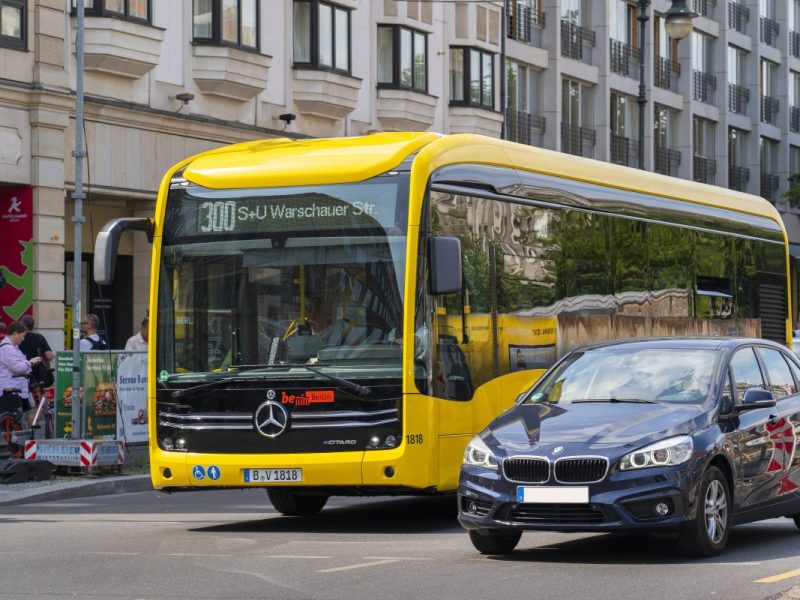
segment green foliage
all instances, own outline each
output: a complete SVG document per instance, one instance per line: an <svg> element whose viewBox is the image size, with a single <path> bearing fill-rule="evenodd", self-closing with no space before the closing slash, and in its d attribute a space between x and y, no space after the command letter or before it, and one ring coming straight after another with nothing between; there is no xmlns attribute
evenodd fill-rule
<svg viewBox="0 0 800 600"><path fill-rule="evenodd" d="M788 180L790 184L790 188L782 195L787 201L791 208L796 208L800 207L800 173L796 173L789 176Z"/></svg>

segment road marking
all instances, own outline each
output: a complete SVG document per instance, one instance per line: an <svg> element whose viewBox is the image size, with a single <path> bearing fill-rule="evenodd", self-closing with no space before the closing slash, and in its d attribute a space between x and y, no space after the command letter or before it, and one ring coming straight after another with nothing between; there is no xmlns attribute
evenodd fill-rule
<svg viewBox="0 0 800 600"><path fill-rule="evenodd" d="M397 559L386 559L384 560L379 560L340 567L333 568L321 570L316 571L319 573L328 573L351 570L355 569L364 568L399 562Z"/></svg>
<svg viewBox="0 0 800 600"><path fill-rule="evenodd" d="M110 552L94 551L88 551L83 554L94 555L107 555L130 556L137 556L141 554L140 552L114 552L108 551Z"/></svg>
<svg viewBox="0 0 800 600"><path fill-rule="evenodd" d="M381 560L404 561L428 561L433 560L432 558L416 557L397 557L375 556L365 556L364 558L368 560Z"/></svg>
<svg viewBox="0 0 800 600"><path fill-rule="evenodd" d="M331 556L325 556L303 555L261 555L260 558L288 559L329 559L334 558Z"/></svg>
<svg viewBox="0 0 800 600"><path fill-rule="evenodd" d="M768 577L757 580L755 580L755 583L772 583L786 579L800 576L800 568L795 570L786 572Z"/></svg>
<svg viewBox="0 0 800 600"><path fill-rule="evenodd" d="M209 554L203 553L168 553L167 556L190 557L229 557L234 556L231 554L215 554L207 553Z"/></svg>

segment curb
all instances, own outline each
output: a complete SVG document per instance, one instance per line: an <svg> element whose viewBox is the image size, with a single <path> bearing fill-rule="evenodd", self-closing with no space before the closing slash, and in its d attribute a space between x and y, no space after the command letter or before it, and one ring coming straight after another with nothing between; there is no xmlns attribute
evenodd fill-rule
<svg viewBox="0 0 800 600"><path fill-rule="evenodd" d="M7 492L0 486L0 506L7 506L95 496L137 492L153 490L150 474L141 475L106 477L88 480L65 482L17 492L12 489ZM9 484L10 488L15 484Z"/></svg>

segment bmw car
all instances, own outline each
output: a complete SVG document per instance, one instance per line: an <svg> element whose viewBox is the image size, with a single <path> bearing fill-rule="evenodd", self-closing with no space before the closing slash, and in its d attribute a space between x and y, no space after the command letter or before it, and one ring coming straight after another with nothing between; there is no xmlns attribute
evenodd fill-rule
<svg viewBox="0 0 800 600"><path fill-rule="evenodd" d="M777 517L791 517L800 528L800 458L796 450L800 421L800 363L790 349L762 339L707 338L672 338L599 343L582 347L566 355L509 409L467 444L458 489L459 520L479 553L510 554L526 530L573 532L652 532L674 536L688 555L711 556L723 551L733 525Z"/></svg>

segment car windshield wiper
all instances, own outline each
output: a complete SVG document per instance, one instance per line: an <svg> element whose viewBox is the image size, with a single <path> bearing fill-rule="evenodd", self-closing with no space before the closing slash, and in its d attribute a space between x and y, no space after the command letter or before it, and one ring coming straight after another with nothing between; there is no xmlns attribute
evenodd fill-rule
<svg viewBox="0 0 800 600"><path fill-rule="evenodd" d="M573 404L580 403L629 403L652 404L657 404L657 402L651 400L641 399L630 399L608 398L606 399L587 399L573 400L572 402Z"/></svg>
<svg viewBox="0 0 800 600"><path fill-rule="evenodd" d="M283 364L261 364L231 365L228 371L245 370L270 369L286 369L298 367L303 368L314 373L330 380L345 388L353 391L362 397L371 395L372 391L369 387L358 384L354 382L319 370L311 366L300 363L287 363ZM314 366L328 366L323 364L318 364ZM229 379L238 380L237 378L227 378ZM201 384L205 386L210 384ZM190 390L195 388L187 388Z"/></svg>

